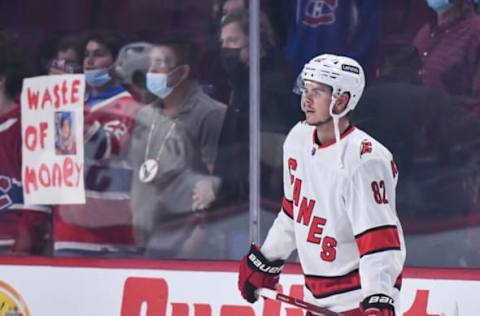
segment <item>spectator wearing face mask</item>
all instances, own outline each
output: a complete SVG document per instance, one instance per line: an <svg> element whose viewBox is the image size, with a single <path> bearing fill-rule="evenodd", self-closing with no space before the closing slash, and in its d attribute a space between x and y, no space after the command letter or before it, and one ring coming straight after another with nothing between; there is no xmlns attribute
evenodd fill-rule
<svg viewBox="0 0 480 316"><path fill-rule="evenodd" d="M147 89L158 98L141 109L136 119L134 132L128 156L134 171L132 191L132 207L134 214L134 222L139 242L147 247L145 254L149 256L161 256L168 252L172 257L174 251L180 249L183 243L176 239L183 238L176 233L155 230L158 224L175 217L191 213L193 206L192 198L194 185L208 178L214 168L217 152L218 139L226 109L225 105L211 98L203 92L196 79L197 61L197 48L187 35L170 34L156 41L150 53L150 64L146 78ZM189 225L188 232L193 229Z"/></svg>
<svg viewBox="0 0 480 316"><path fill-rule="evenodd" d="M235 11L222 18L220 37L222 63L227 75L227 79L231 88L230 101L220 139L218 157L214 172L221 180L220 187L216 188L204 186L197 186L196 191L196 199L200 208L208 207L215 199L219 205L234 205L248 200L249 150L249 42L248 34L249 20L248 11ZM302 119L300 108L293 105L299 102L290 90L294 80L287 60L275 46L273 32L267 17L262 14L260 20L260 80L261 84L260 97L261 143L261 167L262 195L278 201L282 194L281 180L282 176L282 144L286 134L292 125ZM231 168L233 162L236 168Z"/></svg>
<svg viewBox="0 0 480 316"><path fill-rule="evenodd" d="M423 85L441 90L451 95L463 97L463 103L470 111L476 112L480 118L480 36L480 17L475 13L473 4L477 1L467 0L426 0L428 5L436 14L436 19L431 23L425 24L418 32L413 42L420 54L422 62L421 77Z"/></svg>
<svg viewBox="0 0 480 316"><path fill-rule="evenodd" d="M123 151L130 138L134 121L139 105L112 74L115 59L122 44L118 36L109 32L97 32L87 36L84 47L83 69L87 86L87 92L85 110L85 177L86 205L58 205L54 212L54 250L57 255L79 254L98 255L111 255L130 254L136 251L132 225L132 217L129 203L132 171L122 156Z"/></svg>
<svg viewBox="0 0 480 316"><path fill-rule="evenodd" d="M159 107L164 115L178 122L188 133L198 152L198 170L207 173L212 173L216 157L218 139L226 109L225 105L211 98L201 90L196 79L197 73L197 57L198 49L193 41L189 39L187 34L185 39L177 39L177 34L166 36L155 43L150 55L150 66L146 78L147 89L158 98L153 104Z"/></svg>

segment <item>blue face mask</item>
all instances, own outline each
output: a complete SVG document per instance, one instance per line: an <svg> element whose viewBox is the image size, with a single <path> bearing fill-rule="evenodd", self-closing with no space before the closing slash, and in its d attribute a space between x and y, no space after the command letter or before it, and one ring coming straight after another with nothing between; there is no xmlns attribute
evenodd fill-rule
<svg viewBox="0 0 480 316"><path fill-rule="evenodd" d="M162 99L164 99L169 95L172 93L173 89L172 87L168 87L167 84L167 74L159 73L150 73L150 72L146 74L146 84L148 91Z"/></svg>
<svg viewBox="0 0 480 316"><path fill-rule="evenodd" d="M450 5L450 0L426 0L428 6L437 12L445 11Z"/></svg>
<svg viewBox="0 0 480 316"><path fill-rule="evenodd" d="M109 73L107 68L100 68L102 69L86 70L84 71L85 79L88 85L92 87L100 87L104 85L110 81L112 79Z"/></svg>

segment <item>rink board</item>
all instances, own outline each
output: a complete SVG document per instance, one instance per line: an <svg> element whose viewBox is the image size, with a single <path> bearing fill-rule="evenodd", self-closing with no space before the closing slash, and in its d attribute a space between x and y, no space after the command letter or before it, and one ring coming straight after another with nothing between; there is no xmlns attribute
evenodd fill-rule
<svg viewBox="0 0 480 316"><path fill-rule="evenodd" d="M237 262L110 260L27 258L2 258L0 264L0 300L10 297L25 316L98 315L142 316L162 316L166 315L181 316L193 315L198 316L302 316L301 310L289 308L283 304L271 302L267 304L261 302L251 305L242 300L236 287L237 277ZM443 315L462 316L477 315L480 304L480 270L418 269L406 268L402 296L402 309L404 316L427 316ZM285 292L302 296L302 277L299 265L288 265L281 278L281 283Z"/></svg>

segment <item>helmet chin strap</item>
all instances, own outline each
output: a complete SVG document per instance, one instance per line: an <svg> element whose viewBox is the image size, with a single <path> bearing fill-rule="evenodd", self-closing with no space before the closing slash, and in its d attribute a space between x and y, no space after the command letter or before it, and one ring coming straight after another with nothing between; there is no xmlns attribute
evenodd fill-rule
<svg viewBox="0 0 480 316"><path fill-rule="evenodd" d="M338 96L332 95L332 99L330 105L330 109L329 107L330 114L333 120L335 138L336 142L335 141L335 146L337 153L338 161L340 169L343 169L344 167L342 156L342 147L340 141L341 141L340 134L339 119L344 116L346 111L341 112L343 113L337 114L333 113L333 110L336 102L338 98Z"/></svg>

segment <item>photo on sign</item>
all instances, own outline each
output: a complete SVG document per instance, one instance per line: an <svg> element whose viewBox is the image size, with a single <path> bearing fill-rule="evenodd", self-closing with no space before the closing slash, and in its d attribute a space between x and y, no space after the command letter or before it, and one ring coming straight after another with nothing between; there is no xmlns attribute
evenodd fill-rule
<svg viewBox="0 0 480 316"><path fill-rule="evenodd" d="M74 133L75 129L75 113L70 111L60 111L55 113L55 153L58 155L76 155L76 141Z"/></svg>

